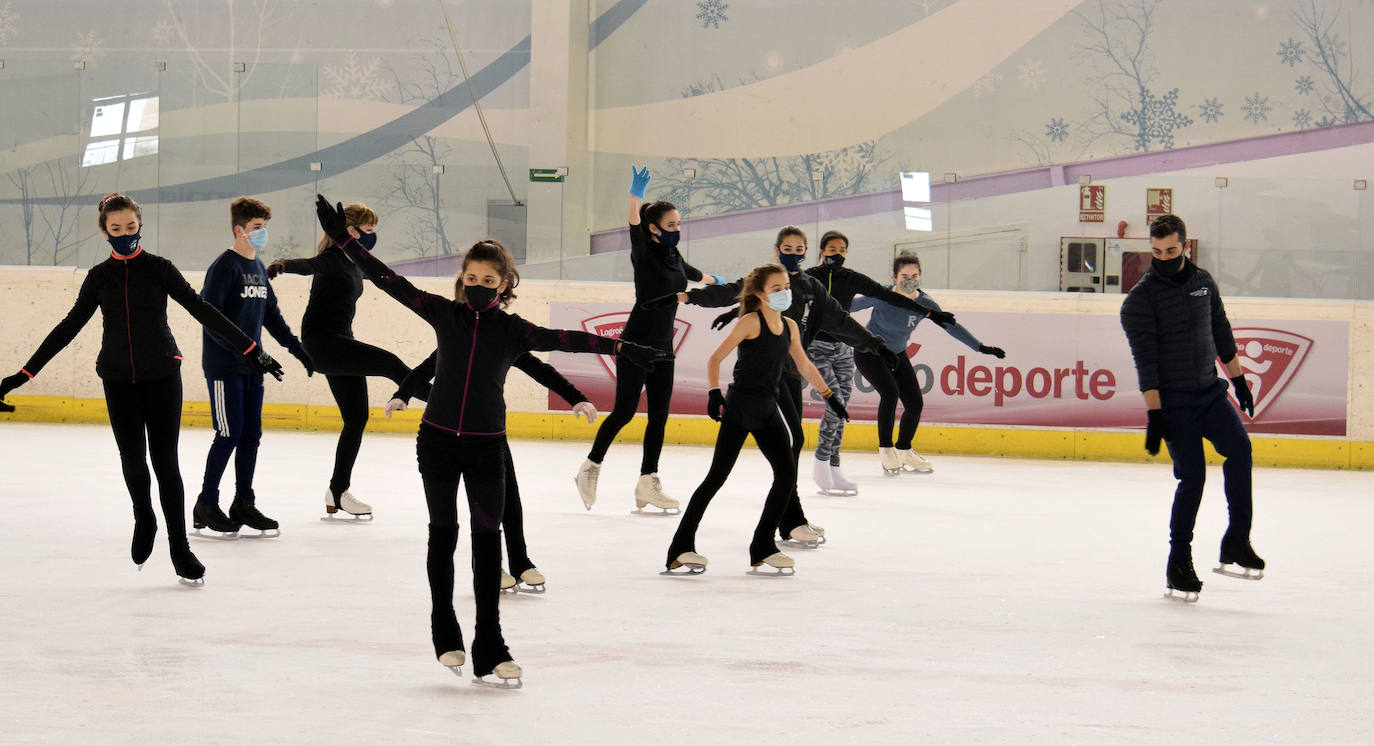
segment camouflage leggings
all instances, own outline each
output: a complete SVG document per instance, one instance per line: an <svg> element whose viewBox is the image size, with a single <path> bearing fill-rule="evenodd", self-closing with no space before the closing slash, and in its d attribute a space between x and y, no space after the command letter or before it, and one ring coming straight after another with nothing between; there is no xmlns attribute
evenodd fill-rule
<svg viewBox="0 0 1374 746"><path fill-rule="evenodd" d="M853 348L844 343L815 339L807 350L808 355L841 403L847 404L852 390L855 372ZM835 466L839 465L839 452L843 437L844 422L827 407L819 426L819 435L815 456L817 460L828 461Z"/></svg>

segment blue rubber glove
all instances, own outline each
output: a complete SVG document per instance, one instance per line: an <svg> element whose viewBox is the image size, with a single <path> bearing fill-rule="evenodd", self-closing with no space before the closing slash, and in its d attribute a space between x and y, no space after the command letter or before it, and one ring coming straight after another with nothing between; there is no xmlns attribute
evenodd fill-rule
<svg viewBox="0 0 1374 746"><path fill-rule="evenodd" d="M630 195L642 200L644 199L647 186L650 180L649 168L645 166L641 169L636 169L632 164L632 183L629 192Z"/></svg>
<svg viewBox="0 0 1374 746"><path fill-rule="evenodd" d="M708 275L714 280L715 285L722 285L726 284L726 280L721 276L716 274L712 274Z"/></svg>

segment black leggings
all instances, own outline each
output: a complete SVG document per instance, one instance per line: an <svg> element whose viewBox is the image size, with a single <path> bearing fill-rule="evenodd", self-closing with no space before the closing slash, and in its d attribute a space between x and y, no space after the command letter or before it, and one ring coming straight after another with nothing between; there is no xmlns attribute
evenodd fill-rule
<svg viewBox="0 0 1374 746"><path fill-rule="evenodd" d="M385 350L340 334L316 334L304 338L303 343L317 370L324 374L340 411L343 425L336 448L335 462L329 488L336 497L351 486L351 477L369 415L366 375L387 377L398 385L411 371L397 356ZM427 400L429 387L426 383L416 397Z"/></svg>
<svg viewBox="0 0 1374 746"><path fill-rule="evenodd" d="M598 431L588 458L598 464L602 463L611 444L623 427L631 421L638 407L641 391L645 393L647 401L647 422L643 440L642 475L657 473L672 393L675 367L673 361L656 363L652 371L646 371L621 357L616 358L616 394L612 410L604 419Z"/></svg>
<svg viewBox="0 0 1374 746"><path fill-rule="evenodd" d="M903 409L896 445L899 450L910 450L920 419L923 406L923 395L909 358L903 353L898 354L898 368L895 372L889 369L880 356L872 353L855 351L855 363L862 374L880 395L877 417L879 444L882 448L894 447L892 435L897 403L901 402Z"/></svg>
<svg viewBox="0 0 1374 746"><path fill-rule="evenodd" d="M794 476L789 498L784 507L778 526L779 535L785 539L790 538L790 531L799 526L806 525L808 521L801 506L795 478L804 444L804 432L802 428L803 381L799 376L785 371L781 377L778 388L778 406L790 435L793 454L793 472Z"/></svg>
<svg viewBox="0 0 1374 746"><path fill-rule="evenodd" d="M796 486L796 461L787 424L777 411L756 427L747 427L734 421L728 413L721 423L711 465L705 478L692 496L670 545L667 560L668 567L682 552L695 551L695 535L700 522L711 500L724 484L737 460L746 437L751 434L773 470L773 480L750 545L750 563L757 563L778 550L772 536Z"/></svg>
<svg viewBox="0 0 1374 746"><path fill-rule="evenodd" d="M184 487L179 469L178 446L182 407L182 383L179 373L158 380L133 383L103 381L108 414L120 457L121 465L136 519L156 521L151 501L151 480L146 456L151 456L152 467L157 479L161 506L170 547L188 547L185 522Z"/></svg>
<svg viewBox="0 0 1374 746"><path fill-rule="evenodd" d="M459 436L422 424L417 437L417 456L429 514L429 530L426 566L431 595L431 629L436 657L453 650L466 649L453 605L454 579L454 558L458 537L457 495L460 480L465 480L471 521L473 590L476 610L475 635L471 652L475 673L480 676L490 673L496 665L511 658L501 632L499 610L501 560L500 535L506 480L505 441L503 437Z"/></svg>
<svg viewBox="0 0 1374 746"><path fill-rule="evenodd" d="M528 556L523 529L523 514L518 485L511 453L508 442L503 439L505 474L505 497L502 521L510 573L517 578L525 571L535 566Z"/></svg>

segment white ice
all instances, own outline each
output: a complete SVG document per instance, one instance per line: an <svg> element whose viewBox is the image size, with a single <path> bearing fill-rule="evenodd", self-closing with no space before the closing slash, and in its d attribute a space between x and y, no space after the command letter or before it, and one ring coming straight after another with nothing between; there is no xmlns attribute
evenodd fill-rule
<svg viewBox="0 0 1374 746"><path fill-rule="evenodd" d="M845 470L862 485L859 497L815 497L803 460L803 503L832 540L818 551L794 550L798 574L785 580L746 576L747 544L770 476L763 459L750 447L705 518L696 547L712 561L707 574L688 578L659 577L676 519L630 515L639 444L617 444L608 456L595 509L585 512L571 482L586 443L513 442L533 559L549 578L547 595L502 597L504 630L526 685L515 693L478 688L435 663L429 640L424 508L411 437L367 435L353 491L377 510L373 524L341 525L319 521L334 445L333 434L267 431L257 473L258 506L283 524L278 540L191 541L208 570L204 589L177 585L162 538L142 573L128 559L132 515L108 427L4 423L0 555L0 741L12 743L732 743L757 742L934 743L1369 743L1373 687L1369 537L1374 505L1368 473L1257 469L1254 546L1271 567L1259 583L1210 573L1226 520L1220 470L1214 468L1198 524L1194 558L1206 588L1194 606L1162 599L1172 478L1167 466L1030 461L933 455L934 475L882 476L875 455L845 454ZM711 458L706 447L669 447L661 468L666 490L686 502ZM181 450L189 506L198 489L209 430L185 430ZM472 613L466 530L459 547L457 608L470 642Z"/></svg>

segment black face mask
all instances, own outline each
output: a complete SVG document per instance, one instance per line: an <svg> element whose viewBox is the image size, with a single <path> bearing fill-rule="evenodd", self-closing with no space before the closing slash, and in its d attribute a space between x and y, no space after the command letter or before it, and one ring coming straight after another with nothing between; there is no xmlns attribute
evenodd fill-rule
<svg viewBox="0 0 1374 746"><path fill-rule="evenodd" d="M370 252L373 250L377 242L377 235L375 232L371 233L366 233L360 232L358 241L364 248Z"/></svg>
<svg viewBox="0 0 1374 746"><path fill-rule="evenodd" d="M663 248L668 249L674 248L678 245L680 236L680 231L671 231L660 229L658 236L658 242Z"/></svg>
<svg viewBox="0 0 1374 746"><path fill-rule="evenodd" d="M824 264L835 269L841 268L845 261L846 256L839 254L834 254L823 257Z"/></svg>
<svg viewBox="0 0 1374 746"><path fill-rule="evenodd" d="M1184 259L1181 253L1179 256L1169 260L1163 260L1156 258L1152 258L1151 266L1153 270L1159 273L1163 276L1173 276L1182 268Z"/></svg>
<svg viewBox="0 0 1374 746"><path fill-rule="evenodd" d="M487 310L497 302L499 294L497 289L478 285L464 285L464 294L468 306L476 311Z"/></svg>

